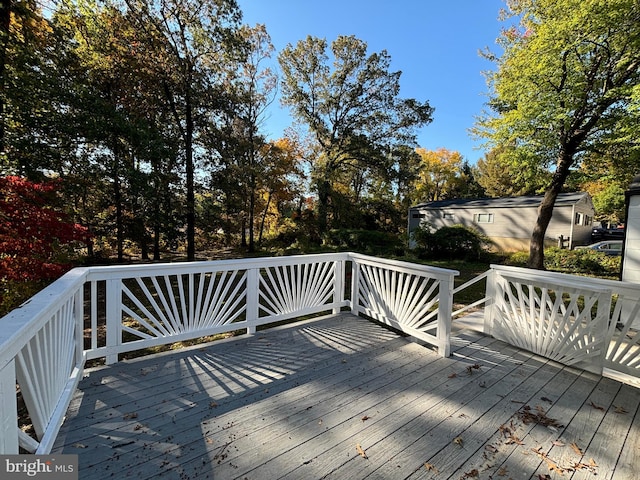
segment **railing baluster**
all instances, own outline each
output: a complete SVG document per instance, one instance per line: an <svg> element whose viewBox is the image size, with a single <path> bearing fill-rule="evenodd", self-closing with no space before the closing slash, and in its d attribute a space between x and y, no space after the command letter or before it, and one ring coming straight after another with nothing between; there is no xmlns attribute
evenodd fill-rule
<svg viewBox="0 0 640 480"><path fill-rule="evenodd" d="M0 454L18 454L18 443L17 414L16 384L15 361L11 360L0 371L0 403Z"/></svg>

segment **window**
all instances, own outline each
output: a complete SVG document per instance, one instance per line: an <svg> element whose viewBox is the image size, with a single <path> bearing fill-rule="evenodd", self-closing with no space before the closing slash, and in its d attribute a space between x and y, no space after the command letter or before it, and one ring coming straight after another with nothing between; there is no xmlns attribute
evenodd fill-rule
<svg viewBox="0 0 640 480"><path fill-rule="evenodd" d="M422 213L421 213L416 212L412 213L412 218L417 219L419 219L426 218L426 214Z"/></svg>
<svg viewBox="0 0 640 480"><path fill-rule="evenodd" d="M455 217L454 213L448 212L443 212L443 219L455 220Z"/></svg>
<svg viewBox="0 0 640 480"><path fill-rule="evenodd" d="M494 215L491 213L477 213L479 214L474 214L474 221L477 223L493 223L494 219Z"/></svg>

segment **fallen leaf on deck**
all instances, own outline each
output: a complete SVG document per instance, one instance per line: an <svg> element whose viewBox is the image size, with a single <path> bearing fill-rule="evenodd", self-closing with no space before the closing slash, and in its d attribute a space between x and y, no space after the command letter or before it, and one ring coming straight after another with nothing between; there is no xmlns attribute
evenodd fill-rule
<svg viewBox="0 0 640 480"><path fill-rule="evenodd" d="M603 411L605 410L604 407L597 405L592 401L590 401L590 405L594 408Z"/></svg>
<svg viewBox="0 0 640 480"><path fill-rule="evenodd" d="M215 402L213 401L209 403L209 407L211 408L215 408L219 405Z"/></svg>
<svg viewBox="0 0 640 480"><path fill-rule="evenodd" d="M212 438L207 437L206 439L206 443L211 444L215 443L214 442Z"/></svg>
<svg viewBox="0 0 640 480"><path fill-rule="evenodd" d="M463 479L470 478L478 478L479 476L479 471L476 469L474 469L469 472L465 472L464 476L462 477Z"/></svg>
<svg viewBox="0 0 640 480"><path fill-rule="evenodd" d="M576 443L574 442L573 441L570 445L572 449L573 449L576 454L582 456L583 454L583 453Z"/></svg>
<svg viewBox="0 0 640 480"><path fill-rule="evenodd" d="M368 457L363 449L360 444L356 444L356 449L358 453L362 458L367 459L368 459Z"/></svg>
<svg viewBox="0 0 640 480"><path fill-rule="evenodd" d="M552 445L560 447L566 446L564 445L566 444L558 440L556 440L552 442Z"/></svg>
<svg viewBox="0 0 640 480"><path fill-rule="evenodd" d="M456 378L457 376L457 374L456 373L452 373L448 375L448 378Z"/></svg>
<svg viewBox="0 0 640 480"><path fill-rule="evenodd" d="M462 438L458 436L453 439L453 443L458 445L462 447L464 442Z"/></svg>
<svg viewBox="0 0 640 480"><path fill-rule="evenodd" d="M511 444L524 445L524 441L523 443L517 436L513 435L511 435L505 443L506 444Z"/></svg>
<svg viewBox="0 0 640 480"><path fill-rule="evenodd" d="M134 412L130 412L132 413L128 413L123 416L123 419L126 420L130 419L134 419L138 417L138 413Z"/></svg>
<svg viewBox="0 0 640 480"><path fill-rule="evenodd" d="M621 414L625 414L629 412L623 407L621 406L615 406L615 413Z"/></svg>
<svg viewBox="0 0 640 480"><path fill-rule="evenodd" d="M551 480L551 476L547 474L538 474L538 479L541 480Z"/></svg>
<svg viewBox="0 0 640 480"><path fill-rule="evenodd" d="M76 443L72 445L74 448L78 448L83 449L88 448L87 445L80 443Z"/></svg>
<svg viewBox="0 0 640 480"><path fill-rule="evenodd" d="M433 464L429 463L425 463L424 466L427 471L432 471L436 473L436 474L440 472L439 471Z"/></svg>
<svg viewBox="0 0 640 480"><path fill-rule="evenodd" d="M493 445L486 445L485 448L485 450L489 451L489 452L494 454L498 452L498 449Z"/></svg>
<svg viewBox="0 0 640 480"><path fill-rule="evenodd" d="M542 400L549 403L553 403L553 401L547 397L541 397L541 401Z"/></svg>
<svg viewBox="0 0 640 480"><path fill-rule="evenodd" d="M508 474L508 470L507 467L502 467L498 470L497 475L500 476L506 476Z"/></svg>
<svg viewBox="0 0 640 480"><path fill-rule="evenodd" d="M369 419L370 419L370 417L366 415L361 418L362 422L364 422Z"/></svg>

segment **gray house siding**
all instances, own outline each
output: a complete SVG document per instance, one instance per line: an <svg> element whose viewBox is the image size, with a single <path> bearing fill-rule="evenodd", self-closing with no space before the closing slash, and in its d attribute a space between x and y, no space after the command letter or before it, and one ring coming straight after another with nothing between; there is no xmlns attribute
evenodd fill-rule
<svg viewBox="0 0 640 480"><path fill-rule="evenodd" d="M460 224L472 228L488 236L494 243L496 249L507 251L528 249L532 231L537 218L537 209L542 198L538 196L514 197L492 199L454 200L426 203L409 208L409 233L422 223L428 223L433 229ZM589 243L594 213L594 209L590 196L586 193L560 194L554 208L553 216L546 233L545 240L546 245L557 245L560 235L567 241L569 247Z"/></svg>

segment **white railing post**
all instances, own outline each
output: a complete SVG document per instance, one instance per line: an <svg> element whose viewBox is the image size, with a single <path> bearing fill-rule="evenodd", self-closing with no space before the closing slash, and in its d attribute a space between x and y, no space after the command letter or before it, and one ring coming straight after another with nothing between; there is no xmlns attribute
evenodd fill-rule
<svg viewBox="0 0 640 480"><path fill-rule="evenodd" d="M497 301L496 297L498 290L497 286L498 274L492 267L486 277L486 287L485 298L487 298L487 302L484 309L483 328L483 333L487 335L491 335L493 330L493 319Z"/></svg>
<svg viewBox="0 0 640 480"><path fill-rule="evenodd" d="M357 315L359 312L359 300L358 296L359 288L360 265L353 257L351 260L351 270L352 274L351 283L351 313Z"/></svg>
<svg viewBox="0 0 640 480"><path fill-rule="evenodd" d="M106 349L118 347L122 342L122 279L110 279L106 281ZM105 361L107 365L118 362L118 353L106 354Z"/></svg>
<svg viewBox="0 0 640 480"><path fill-rule="evenodd" d="M75 330L75 346L76 350L75 357L75 364L77 365L83 362L84 354L84 286L81 286L77 291L75 295L74 302L75 311L74 312L74 317L76 321Z"/></svg>
<svg viewBox="0 0 640 480"><path fill-rule="evenodd" d="M258 320L259 308L258 309L259 301L259 268L250 268L247 272L246 295L246 320L248 324L247 331L248 334L256 334L256 321Z"/></svg>
<svg viewBox="0 0 640 480"><path fill-rule="evenodd" d="M335 262L334 263L334 296L333 301L335 306L333 309L333 314L337 314L341 312L341 308L339 305L343 303L344 298L345 278L345 266L346 260L340 260Z"/></svg>
<svg viewBox="0 0 640 480"><path fill-rule="evenodd" d="M439 292L437 336L438 340L438 351L441 356L446 357L450 357L450 339L452 318L453 304L454 277L451 275L446 278L439 281Z"/></svg>
<svg viewBox="0 0 640 480"><path fill-rule="evenodd" d="M3 399L0 403L0 454L18 454L18 435L17 416L16 385L15 362L11 359L0 371L0 399Z"/></svg>

